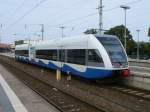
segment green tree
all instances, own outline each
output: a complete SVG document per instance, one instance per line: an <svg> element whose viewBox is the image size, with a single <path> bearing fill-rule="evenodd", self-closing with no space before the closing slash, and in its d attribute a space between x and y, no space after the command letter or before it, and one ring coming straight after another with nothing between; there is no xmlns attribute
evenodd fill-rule
<svg viewBox="0 0 150 112"><path fill-rule="evenodd" d="M150 43L146 42L140 42L140 58L145 59L146 59L150 58Z"/></svg>
<svg viewBox="0 0 150 112"><path fill-rule="evenodd" d="M112 28L110 28L107 32L106 30L105 34L113 35L117 35L115 36L119 37L119 38L123 44L124 42L124 32L125 26L123 25L118 25L120 26L116 26ZM129 28L126 28L127 34L127 40L131 40L132 38L132 36L129 30L127 29Z"/></svg>
<svg viewBox="0 0 150 112"><path fill-rule="evenodd" d="M119 38L123 45L124 45L124 32L125 26L123 25L118 25L120 26L116 26L112 28L111 28L103 34L106 34L111 35L115 35ZM136 45L137 47L136 43L132 38L131 32L127 29L129 28L126 28L127 34L127 53L128 55L132 55L136 53Z"/></svg>
<svg viewBox="0 0 150 112"><path fill-rule="evenodd" d="M83 33L88 34L96 34L97 32L97 30L93 28L92 29L88 29Z"/></svg>
<svg viewBox="0 0 150 112"><path fill-rule="evenodd" d="M150 27L148 30L148 35L150 38Z"/></svg>
<svg viewBox="0 0 150 112"><path fill-rule="evenodd" d="M150 42L150 27L148 30L148 34L149 40Z"/></svg>

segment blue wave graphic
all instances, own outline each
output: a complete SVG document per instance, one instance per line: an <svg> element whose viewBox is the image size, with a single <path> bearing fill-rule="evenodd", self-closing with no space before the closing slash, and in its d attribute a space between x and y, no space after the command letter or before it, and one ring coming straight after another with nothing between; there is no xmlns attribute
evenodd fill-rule
<svg viewBox="0 0 150 112"><path fill-rule="evenodd" d="M112 76L113 72L112 74L112 70L97 69L93 68L87 68L85 72L81 72L66 64L64 64L62 68L60 68L53 63L51 62L48 63L50 64L45 64L44 62L40 60L37 62L36 62L33 58L30 62L28 58L25 59L21 58L20 59L25 62L34 64L44 67L57 70L58 69L60 69L64 72L69 72L74 75L82 77L89 79L99 79L108 77Z"/></svg>

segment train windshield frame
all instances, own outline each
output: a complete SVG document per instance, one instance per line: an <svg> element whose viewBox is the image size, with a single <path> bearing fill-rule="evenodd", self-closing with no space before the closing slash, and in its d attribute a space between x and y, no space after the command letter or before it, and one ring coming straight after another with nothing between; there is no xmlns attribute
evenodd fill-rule
<svg viewBox="0 0 150 112"><path fill-rule="evenodd" d="M97 37L97 38L104 47L106 50L111 60L113 66L116 67L124 67L128 66L128 64L127 57L123 48L120 41L118 41L120 40L114 37Z"/></svg>

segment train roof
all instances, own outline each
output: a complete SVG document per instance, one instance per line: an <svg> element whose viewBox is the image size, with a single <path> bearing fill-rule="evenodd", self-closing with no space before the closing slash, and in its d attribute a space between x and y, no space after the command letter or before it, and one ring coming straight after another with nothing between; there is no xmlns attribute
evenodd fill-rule
<svg viewBox="0 0 150 112"><path fill-rule="evenodd" d="M101 37L105 37L114 38L118 38L114 35L108 35L104 34L104 35L95 34L95 37L99 38Z"/></svg>
<svg viewBox="0 0 150 112"><path fill-rule="evenodd" d="M50 39L52 40L47 40L36 42L31 42L30 44L33 45L37 45L41 44L45 45L43 44L55 43L59 43L66 42L74 40L73 42L82 41L80 40L85 40L85 38L87 38L91 36L95 36L93 35L89 34L91 35L84 35L86 34L82 35L69 37L60 38ZM25 47L29 45L29 44L20 44L22 45L17 45L16 48L19 47Z"/></svg>
<svg viewBox="0 0 150 112"><path fill-rule="evenodd" d="M16 45L15 49L19 50L26 49L28 48L28 44L22 44L20 45Z"/></svg>
<svg viewBox="0 0 150 112"><path fill-rule="evenodd" d="M98 35L88 34L89 35L84 34L83 35L68 37L61 38L57 38L49 40L42 41L38 42L31 42L30 44L37 47L38 48L46 48L46 46L50 46L50 45L54 46L58 45L57 46L67 45L72 44L70 45L77 44L86 44L88 38L95 38L93 37L98 38L103 37L116 38L116 36L110 35L104 35L100 36L102 35ZM16 48L18 50L24 49L28 49L29 44L23 44L21 45L17 45Z"/></svg>

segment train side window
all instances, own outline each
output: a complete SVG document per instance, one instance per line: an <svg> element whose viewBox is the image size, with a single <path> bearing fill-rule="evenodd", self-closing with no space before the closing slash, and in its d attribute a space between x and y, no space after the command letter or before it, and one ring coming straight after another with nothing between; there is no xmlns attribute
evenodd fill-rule
<svg viewBox="0 0 150 112"><path fill-rule="evenodd" d="M57 50L50 50L49 52L49 56L50 60L57 61Z"/></svg>
<svg viewBox="0 0 150 112"><path fill-rule="evenodd" d="M47 50L37 50L36 53L36 58L42 59L46 59L49 60L49 56L47 55L49 55L49 51Z"/></svg>
<svg viewBox="0 0 150 112"><path fill-rule="evenodd" d="M29 54L28 50L15 50L15 55L28 57L28 52Z"/></svg>
<svg viewBox="0 0 150 112"><path fill-rule="evenodd" d="M88 52L88 66L102 67L104 67L103 59L102 58L98 50L93 49L89 49Z"/></svg>
<svg viewBox="0 0 150 112"><path fill-rule="evenodd" d="M37 50L36 53L36 58L50 60L57 61L57 50Z"/></svg>
<svg viewBox="0 0 150 112"><path fill-rule="evenodd" d="M68 63L72 63L76 64L85 65L85 49L74 49L70 50L67 50L67 61Z"/></svg>

